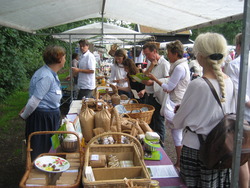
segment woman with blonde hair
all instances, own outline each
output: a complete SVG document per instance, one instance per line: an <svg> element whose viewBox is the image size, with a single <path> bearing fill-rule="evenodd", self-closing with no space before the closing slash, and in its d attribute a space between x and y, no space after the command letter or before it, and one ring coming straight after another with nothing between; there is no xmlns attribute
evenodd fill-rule
<svg viewBox="0 0 250 188"><path fill-rule="evenodd" d="M231 169L225 169L219 170L215 169L211 170L207 169L199 159L199 151L200 143L197 134L201 134L205 138L209 133L220 121L224 115L222 110L211 91L211 89L203 78L198 78L190 82L179 108L173 120L174 128L178 129L185 128L183 132L183 138L182 142L183 146L181 153L180 166L180 174L188 187L230 187L231 177ZM211 83L215 89L221 101L223 109L225 113L235 113L236 110L233 84L230 78L221 71L221 66L227 54L227 43L225 39L222 35L215 33L205 33L198 36L195 41L193 51L199 63L203 68L203 77L206 77Z"/></svg>

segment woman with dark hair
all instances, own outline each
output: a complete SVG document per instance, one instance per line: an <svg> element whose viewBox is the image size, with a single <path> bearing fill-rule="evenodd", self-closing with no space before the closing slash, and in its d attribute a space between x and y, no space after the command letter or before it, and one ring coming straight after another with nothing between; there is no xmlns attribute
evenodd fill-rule
<svg viewBox="0 0 250 188"><path fill-rule="evenodd" d="M29 99L25 107L21 111L19 115L22 119L26 120L26 131L25 133L27 141L29 135L33 132L40 131L57 131L60 125L60 120L61 116L59 107L62 96L60 81L58 77L57 72L62 68L63 68L66 61L66 53L65 49L59 46L50 46L45 49L43 54L43 58L45 65L43 66L34 73L30 82L29 95ZM51 145L50 135L34 135L31 140L31 147L33 150L31 153L31 157L33 161L39 154L49 152Z"/></svg>
<svg viewBox="0 0 250 188"><path fill-rule="evenodd" d="M163 90L169 94L168 100L165 101L167 101L164 110L163 109L165 120L166 118L166 124L171 130L171 132L175 146L177 157L177 158L175 166L178 170L180 167L180 159L182 144L182 129L172 129L172 126L173 122L172 122L174 115L174 110L173 110L175 106L180 104L188 85L190 81L190 73L188 65L188 62L186 58L183 58L184 50L182 43L178 40L172 42L167 45L167 55L170 62L170 68L169 75L170 75L169 79L167 83L164 83L158 79L152 74L147 75L164 89ZM172 109L166 107L170 107L168 106L172 106Z"/></svg>
<svg viewBox="0 0 250 188"><path fill-rule="evenodd" d="M126 51L122 49L119 49L115 52L114 57L114 63L112 67L111 68L111 74L110 78L111 82L115 83L118 88L121 87L128 87L128 82L126 77L127 74L125 70L124 69L122 62L127 58L126 53ZM121 90L118 89L118 95L125 94L129 97L131 97L131 92L128 92Z"/></svg>
<svg viewBox="0 0 250 188"><path fill-rule="evenodd" d="M145 90L145 85L141 83L138 82L131 77L131 75L134 75L140 72L141 72L140 69L137 68L133 60L126 58L122 63L126 72L127 72L128 83L128 87L119 87L118 85L118 89L123 91L130 92L131 92L131 89L136 90L138 95L141 98L137 101L140 103L144 103L145 101L144 102L145 96L144 98Z"/></svg>

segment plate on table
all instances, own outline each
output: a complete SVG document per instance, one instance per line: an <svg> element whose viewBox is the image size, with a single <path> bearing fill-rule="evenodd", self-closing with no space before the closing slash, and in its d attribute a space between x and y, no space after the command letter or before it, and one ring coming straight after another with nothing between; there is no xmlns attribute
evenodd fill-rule
<svg viewBox="0 0 250 188"><path fill-rule="evenodd" d="M37 158L34 163L37 168L43 171L47 172L56 173L65 171L70 167L70 163L68 161L63 158L56 156L43 156L38 158Z"/></svg>

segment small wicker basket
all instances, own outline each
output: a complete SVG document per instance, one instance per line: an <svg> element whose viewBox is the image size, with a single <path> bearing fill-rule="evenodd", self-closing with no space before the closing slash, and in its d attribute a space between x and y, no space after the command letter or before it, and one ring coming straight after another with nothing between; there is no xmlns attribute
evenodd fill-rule
<svg viewBox="0 0 250 188"><path fill-rule="evenodd" d="M38 157L44 156L47 155L54 155L62 157L64 157L70 154L75 154L79 157L78 160L80 162L79 167L79 169L77 177L74 183L64 186L62 187L67 188L77 188L80 186L82 175L84 159L84 155L83 150L80 146L80 139L76 132L69 131L36 131L38 132L34 132L29 135L27 145L27 154L26 169L25 173L20 182L19 185L20 188L35 188L39 187L48 188L57 188L60 186L56 185L46 185L42 186L36 185L26 185L26 183L32 171L36 170L36 168L34 166L34 162L32 162L31 158L31 154L30 152L32 151L31 144L31 137L35 135L50 134L73 134L77 137L78 147L76 152L72 153L44 153L39 155ZM46 174L47 177L50 177L48 176L50 175Z"/></svg>
<svg viewBox="0 0 250 188"><path fill-rule="evenodd" d="M131 112L127 114L132 118L135 119L140 119L144 121L149 124L150 124L153 114L155 110L155 108L151 105L138 103L139 102L135 99L130 99L127 104L123 104L123 105L127 111L129 111ZM134 110L139 110L144 107L147 107L148 109L148 111L143 111L143 112L141 111L137 113L131 113ZM136 103L130 103L130 101L135 101Z"/></svg>

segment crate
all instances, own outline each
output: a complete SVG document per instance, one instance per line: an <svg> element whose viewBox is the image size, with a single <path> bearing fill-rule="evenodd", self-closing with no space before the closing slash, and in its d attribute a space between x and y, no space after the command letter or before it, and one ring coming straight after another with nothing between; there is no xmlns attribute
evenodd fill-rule
<svg viewBox="0 0 250 188"><path fill-rule="evenodd" d="M39 187L44 188L55 188L62 187L62 186L66 188L78 188L81 184L82 172L83 168L84 156L82 148L80 146L80 141L79 137L76 132L64 131L37 131L39 132L34 132L29 135L27 143L27 153L26 166L26 170L19 184L19 188L35 188ZM47 155L55 155L60 157L65 158L72 164L69 169L70 171L71 169L70 175L67 171L59 173L50 173L39 170L34 166L34 162L31 161L31 154L30 152L32 151L31 144L31 137L35 135L40 135L42 134L73 134L77 136L78 140L78 150L74 153L44 153L38 156L39 157ZM67 183L62 184L58 181L63 179L61 178L72 176L71 180L67 178Z"/></svg>
<svg viewBox="0 0 250 188"><path fill-rule="evenodd" d="M90 181L86 178L85 173L83 175L82 181L83 181L84 188L118 188L127 187L124 178L126 178L133 182L133 184L144 188L149 188L151 180L149 173L144 162L144 155L142 147L138 140L134 137L130 135L124 133L114 132L107 132L96 136L90 140L86 148L85 155L84 172L85 172L86 167L89 166L89 157L93 154L105 155L107 156L111 154L116 156L120 160L132 160L135 166L131 167L114 167L92 168L95 179L95 181ZM106 136L112 136L113 138L117 138L122 136L126 136L130 140L129 144L123 144L119 143L106 145L98 144L93 143L101 138ZM116 140L121 140L120 138Z"/></svg>

